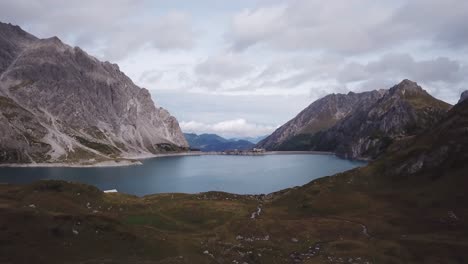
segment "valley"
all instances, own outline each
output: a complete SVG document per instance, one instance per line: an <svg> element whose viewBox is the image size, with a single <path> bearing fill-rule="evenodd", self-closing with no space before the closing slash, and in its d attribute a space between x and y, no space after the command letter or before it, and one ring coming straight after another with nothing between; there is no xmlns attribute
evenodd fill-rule
<svg viewBox="0 0 468 264"><path fill-rule="evenodd" d="M0 224L3 235L1 262L27 263L31 259L49 263L61 263L65 261L75 263L127 263L342 263L464 263L468 259L466 242L468 209L465 189L467 182L466 174L467 146L466 127L468 123L468 101L462 101L456 105L431 129L417 136L391 144L385 155L364 167L315 180L303 186L264 195L242 195L219 192L209 192L194 194L168 193L139 197L118 193L105 194L96 188L87 185L57 181L43 181L24 186L0 185L1 220Z"/></svg>
<svg viewBox="0 0 468 264"><path fill-rule="evenodd" d="M295 263L406 264L468 263L468 114L467 67L462 33L468 5L432 1L391 4L359 2L322 5L315 1L284 1L276 4L237 2L217 6L212 3L109 2L61 3L46 0L38 4L27 1L0 3L1 17L21 22L26 30L13 24L0 22L0 264L34 263L57 264L129 263L140 264L202 263L211 264ZM84 47L96 56L66 42ZM44 37L55 31L61 36Z"/></svg>

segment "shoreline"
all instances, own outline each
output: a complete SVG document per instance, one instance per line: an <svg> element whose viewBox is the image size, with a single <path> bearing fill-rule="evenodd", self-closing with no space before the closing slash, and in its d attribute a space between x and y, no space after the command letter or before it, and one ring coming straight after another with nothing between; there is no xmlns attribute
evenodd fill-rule
<svg viewBox="0 0 468 264"><path fill-rule="evenodd" d="M196 151L190 152L168 153L155 154L149 155L145 155L130 157L125 157L125 158L137 160L143 160L155 158L159 158L179 156L206 156L210 155L231 156L253 156L276 155L335 155L335 152L317 151L269 151L258 153L253 153L255 152L250 153L232 154L226 152L220 151L212 151L208 152Z"/></svg>
<svg viewBox="0 0 468 264"><path fill-rule="evenodd" d="M268 151L264 153L267 155L300 155L304 154L313 155L335 155L335 153L334 152L320 151Z"/></svg>
<svg viewBox="0 0 468 264"><path fill-rule="evenodd" d="M143 165L142 160L157 158L185 156L201 156L210 155L233 156L252 156L275 155L336 155L332 152L312 151L268 151L261 153L232 154L224 152L210 152L195 151L191 152L183 152L140 155L124 157L124 160L112 160L97 162L92 164L84 163L17 163L0 164L0 168L4 167L15 168L13 167L24 168L41 168L45 167L68 168L95 168L118 167L138 166Z"/></svg>
<svg viewBox="0 0 468 264"><path fill-rule="evenodd" d="M93 164L79 163L20 163L16 164L14 163L4 164L0 164L0 168L44 168L48 167L53 168L98 168L115 167L119 167L138 166L143 164L138 160L125 160L121 161L109 160L107 161L98 162Z"/></svg>

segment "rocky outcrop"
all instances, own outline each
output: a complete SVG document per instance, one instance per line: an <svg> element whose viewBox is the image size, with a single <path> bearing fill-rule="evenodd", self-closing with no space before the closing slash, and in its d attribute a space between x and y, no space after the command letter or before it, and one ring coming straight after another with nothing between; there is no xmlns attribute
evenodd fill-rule
<svg viewBox="0 0 468 264"><path fill-rule="evenodd" d="M388 152L380 162L385 172L390 175L401 178L408 178L415 174L431 175L431 181L441 177L449 170L457 170L466 168L468 157L468 100L462 100L451 108L435 126L421 134L415 137L410 138L400 144L392 145ZM466 180L466 172L459 175ZM450 182L457 183L457 181L451 180ZM467 186L462 183L461 186Z"/></svg>
<svg viewBox="0 0 468 264"><path fill-rule="evenodd" d="M93 159L105 159L123 157L132 157L143 154L171 151L188 148L188 145L179 127L177 120L168 113L165 109L155 106L148 91L137 86L114 64L107 62L101 62L77 47L71 47L63 43L57 38L39 39L25 32L16 26L0 23L0 120L0 162L62 162Z"/></svg>
<svg viewBox="0 0 468 264"><path fill-rule="evenodd" d="M345 118L351 113L355 111L360 105L369 105L374 103L383 96L384 91L370 91L372 92L355 93L351 92L347 94L330 94L314 102L298 114L297 116L280 127L269 136L257 144L258 147L270 150L277 150L285 147L283 144L292 138L299 135L299 138L312 136L316 133L327 129L333 126L339 121ZM290 149L296 149L292 145Z"/></svg>
<svg viewBox="0 0 468 264"><path fill-rule="evenodd" d="M462 92L461 96L458 102L459 103L460 103L466 100L467 98L468 100L468 90L467 90L463 92Z"/></svg>
<svg viewBox="0 0 468 264"><path fill-rule="evenodd" d="M431 96L416 83L409 80L404 80L388 90L380 91L381 96L373 100L367 100L358 104L343 118L328 128L313 134L298 134L287 139L278 146L277 150L306 150L331 151L342 157L354 159L374 159L386 150L389 145L396 140L418 134L431 127L443 117L450 107L450 105Z"/></svg>

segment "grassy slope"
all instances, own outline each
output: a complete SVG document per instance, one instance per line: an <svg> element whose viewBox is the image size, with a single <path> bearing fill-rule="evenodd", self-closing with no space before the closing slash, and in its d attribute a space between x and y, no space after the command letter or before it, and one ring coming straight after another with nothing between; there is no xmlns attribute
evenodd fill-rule
<svg viewBox="0 0 468 264"><path fill-rule="evenodd" d="M462 191L467 181L447 182L445 177L420 187L397 188L398 183L390 185L374 176L372 166L321 179L301 187L266 196L244 196L213 192L194 195L180 194L162 194L140 198L122 194L104 194L92 187L86 185L49 181L23 187L4 185L0 187L0 229L3 235L0 250L0 262L27 263L62 263L66 260L72 262L100 263L105 260L111 263L158 261L162 263L230 263L234 261L252 263L335 263L352 258L354 263L465 263L468 259L468 236L466 196ZM441 184L460 187L450 189L449 193L437 187ZM251 220L251 215L262 204L261 215Z"/></svg>
<svg viewBox="0 0 468 264"><path fill-rule="evenodd" d="M159 194L140 198L122 194L104 194L91 186L50 181L40 182L27 186L0 185L0 262L29 263L167 263L468 263L468 198L466 192L468 181L466 177L468 111L468 103L450 110L450 115L429 134L403 141L389 149L386 155L368 166L314 181L304 186L264 196L245 196L214 192L191 195L185 194ZM428 162L417 171L404 172L423 156L429 161L436 156L440 162ZM252 213L259 205L262 209L260 215L251 220Z"/></svg>

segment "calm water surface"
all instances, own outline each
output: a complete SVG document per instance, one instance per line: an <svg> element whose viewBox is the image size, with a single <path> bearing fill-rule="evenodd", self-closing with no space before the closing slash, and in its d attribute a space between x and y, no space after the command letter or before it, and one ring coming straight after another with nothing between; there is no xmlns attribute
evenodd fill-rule
<svg viewBox="0 0 468 264"><path fill-rule="evenodd" d="M243 194L253 194L268 193L291 187L305 184L314 179L344 171L366 163L340 159L332 155L301 154L299 155L230 156L217 155L166 157L143 160L143 166L99 168L0 168L0 182L22 184L44 179L56 179L86 183L93 185L103 190L110 189L116 189L120 192L138 195L173 192L193 193L209 191L222 191Z"/></svg>

